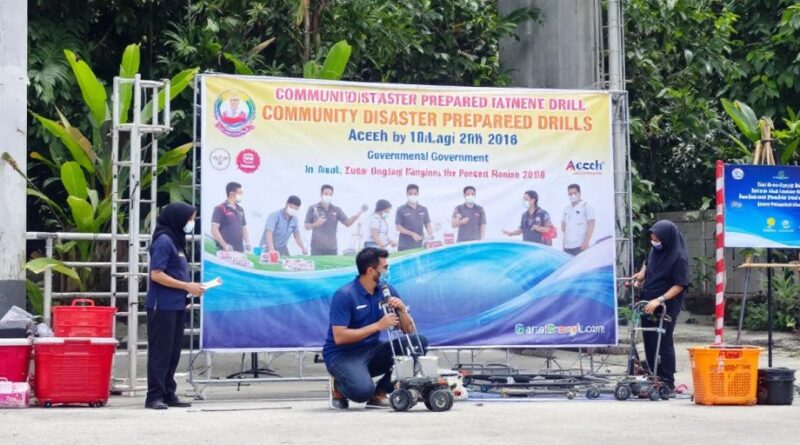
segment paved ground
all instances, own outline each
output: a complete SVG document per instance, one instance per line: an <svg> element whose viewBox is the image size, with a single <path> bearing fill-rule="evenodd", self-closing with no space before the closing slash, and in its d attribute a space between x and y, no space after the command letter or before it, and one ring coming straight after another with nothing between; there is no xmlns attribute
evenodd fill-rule
<svg viewBox="0 0 800 445"><path fill-rule="evenodd" d="M178 444L230 444L399 443L407 444L462 443L530 443L557 442L561 444L611 443L732 444L744 441L771 444L796 444L800 435L800 397L789 407L702 407L685 398L663 402L638 401L542 399L530 401L508 401L458 402L449 413L431 413L419 406L409 413L364 410L358 404L346 412L330 411L324 399L328 385L323 382L261 384L241 387L209 387L205 392L206 400L195 402L192 408L158 412L142 409L143 397L114 396L105 408L59 408L0 411L0 444L148 443L169 441ZM677 332L679 365L678 382L691 384L686 346L709 343L709 327L682 325ZM796 335L776 336L781 349L775 353L775 364L800 369ZM545 365L543 357L509 354L510 364L533 371ZM269 365L285 376L295 372L298 365L293 357L283 355ZM477 362L506 362L506 353L499 351L485 351L476 356ZM239 356L215 360L215 366L224 374L239 367ZM572 366L578 358L574 353L556 351L557 364ZM311 364L309 356L306 375L324 375L323 366ZM443 368L456 361L453 353L441 354L440 364ZM745 343L760 343L762 334L747 335ZM624 363L624 357L615 356L610 361L618 365ZM190 393L192 388L182 383L182 392ZM469 355L462 352L462 362Z"/></svg>

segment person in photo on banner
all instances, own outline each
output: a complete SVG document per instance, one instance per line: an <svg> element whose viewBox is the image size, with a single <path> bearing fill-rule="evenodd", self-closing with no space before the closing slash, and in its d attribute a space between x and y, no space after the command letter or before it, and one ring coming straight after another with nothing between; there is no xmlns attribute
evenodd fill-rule
<svg viewBox="0 0 800 445"><path fill-rule="evenodd" d="M433 233L430 216L427 208L418 203L419 193L419 187L415 184L409 184L406 189L407 203L398 208L395 219L396 229L399 233L398 247L398 251L408 250L423 247L424 232L427 231L428 236L432 237Z"/></svg>
<svg viewBox="0 0 800 445"><path fill-rule="evenodd" d="M348 399L358 403L366 402L368 408L385 408L389 406L388 396L393 390L391 370L394 364L391 345L380 340L380 332L396 327L409 334L414 332L413 325L403 302L394 288L385 281L389 270L388 258L389 254L386 250L368 247L361 250L356 257L356 264L359 276L336 291L330 304L330 323L323 349L323 356L327 370L332 377L331 394L331 408L346 409L349 405ZM384 314L380 306L383 295L387 290L391 296L386 303L395 309L396 314ZM420 335L419 340L423 348L427 348L427 339ZM381 376L376 385L372 378ZM400 345L396 343L395 350L402 351Z"/></svg>
<svg viewBox="0 0 800 445"><path fill-rule="evenodd" d="M289 239L293 236L298 246L304 255L308 254L301 235L297 215L302 202L299 197L292 195L287 200L284 208L274 212L269 215L261 238L260 245L265 248L271 253L276 252L283 256L289 256L288 247Z"/></svg>
<svg viewBox="0 0 800 445"><path fill-rule="evenodd" d="M566 253L574 256L587 249L590 245L595 227L595 212L593 207L581 199L581 187L577 184L570 184L567 189L570 204L564 209L562 217L563 248Z"/></svg>
<svg viewBox="0 0 800 445"><path fill-rule="evenodd" d="M376 202L375 211L369 220L368 226L369 232L369 239L364 243L364 247L376 247L382 249L387 249L390 247L397 247L397 242L389 238L389 226L388 219L391 212L391 203L387 200L381 199Z"/></svg>
<svg viewBox="0 0 800 445"><path fill-rule="evenodd" d="M320 193L321 197L320 202L309 207L305 220L304 228L312 231L310 244L311 250L311 255L338 255L337 234L337 227L340 222L346 227L350 227L367 209L366 204L354 215L348 218L343 211L332 203L334 188L330 185L326 184L321 187Z"/></svg>
<svg viewBox="0 0 800 445"><path fill-rule="evenodd" d="M503 230L502 233L508 236L516 236L522 234L523 241L551 245L555 230L548 212L539 207L539 197L537 192L533 190L529 190L524 193L522 203L525 210L522 215L519 227L513 231Z"/></svg>
<svg viewBox="0 0 800 445"><path fill-rule="evenodd" d="M646 263L632 278L634 287L642 286L641 299L650 302L645 306L642 321L642 327L649 328L658 327L658 321L655 312L663 302L666 306L667 316L664 321L664 328L666 332L662 334L659 369L654 372L674 391L675 385L676 360L673 335L676 322L684 301L685 289L689 283L688 254L684 237L676 225L670 220L660 220L651 227L649 233L651 248ZM655 361L655 353L658 335L652 331L644 331L643 336L647 360L650 367Z"/></svg>
<svg viewBox="0 0 800 445"><path fill-rule="evenodd" d="M223 122L229 125L242 124L247 120L247 112L239 108L241 100L238 96L232 95L228 100L226 106L223 106L220 117Z"/></svg>
<svg viewBox="0 0 800 445"><path fill-rule="evenodd" d="M162 209L158 217L150 248L149 283L145 304L147 315L147 373L148 389L144 407L152 409L166 409L170 407L188 407L192 405L179 400L176 394L177 385L174 377L179 361L184 334L187 294L200 297L205 291L201 284L191 282L186 251L186 235L194 233L196 210L188 204L177 202L168 205Z"/></svg>
<svg viewBox="0 0 800 445"><path fill-rule="evenodd" d="M457 242L467 242L485 239L486 217L485 212L483 207L475 203L476 195L476 190L474 186L467 186L463 189L464 203L456 206L452 218L452 227L458 229Z"/></svg>
<svg viewBox="0 0 800 445"><path fill-rule="evenodd" d="M244 210L241 205L243 198L242 185L236 182L229 182L226 186L226 200L214 208L212 215L211 234L218 248L228 251L244 252L249 249L250 242Z"/></svg>

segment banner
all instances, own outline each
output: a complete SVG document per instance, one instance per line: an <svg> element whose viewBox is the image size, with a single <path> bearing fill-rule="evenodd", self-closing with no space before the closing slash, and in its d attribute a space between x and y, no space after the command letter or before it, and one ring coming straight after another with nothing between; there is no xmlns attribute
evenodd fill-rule
<svg viewBox="0 0 800 445"><path fill-rule="evenodd" d="M220 277L224 284L205 293L202 306L202 347L207 350L268 350L321 348L329 326L329 303L335 291L356 278L355 254L367 243L389 247L390 279L431 345L453 347L610 345L618 341L614 272L614 195L611 137L611 99L606 92L415 86L214 75L202 77L202 213L204 281Z"/></svg>
<svg viewBox="0 0 800 445"><path fill-rule="evenodd" d="M800 248L800 232L797 227L800 222L800 167L794 166L742 165L725 165L724 179L725 187L725 247L780 248Z"/></svg>

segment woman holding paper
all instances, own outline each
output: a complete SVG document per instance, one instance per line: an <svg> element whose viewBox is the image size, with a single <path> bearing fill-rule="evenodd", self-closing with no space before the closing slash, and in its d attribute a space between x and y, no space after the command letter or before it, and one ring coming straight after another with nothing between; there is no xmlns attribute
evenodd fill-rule
<svg viewBox="0 0 800 445"><path fill-rule="evenodd" d="M191 403L181 402L176 395L176 384L174 376L179 360L184 332L186 300L188 294L198 297L204 293L204 287L200 284L191 282L186 251L186 235L194 233L194 222L196 210L188 204L177 202L168 205L161 210L154 233L151 238L149 284L145 305L147 312L148 358L148 389L145 407L152 409L166 409L170 407L190 407Z"/></svg>

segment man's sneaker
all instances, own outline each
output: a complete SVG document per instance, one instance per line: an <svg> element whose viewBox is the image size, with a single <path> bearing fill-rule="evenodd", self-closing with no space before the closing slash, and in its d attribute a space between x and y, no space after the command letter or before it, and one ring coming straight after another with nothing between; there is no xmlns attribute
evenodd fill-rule
<svg viewBox="0 0 800 445"><path fill-rule="evenodd" d="M329 404L330 408L340 410L348 409L349 403L346 397L336 389L336 383L332 376L329 380L330 388L331 388L329 396Z"/></svg>
<svg viewBox="0 0 800 445"><path fill-rule="evenodd" d="M376 392L372 398L366 403L365 408L372 409L388 409L391 405L388 396L383 392Z"/></svg>

